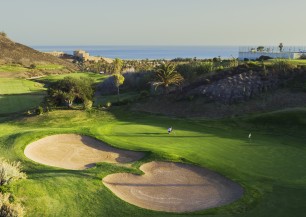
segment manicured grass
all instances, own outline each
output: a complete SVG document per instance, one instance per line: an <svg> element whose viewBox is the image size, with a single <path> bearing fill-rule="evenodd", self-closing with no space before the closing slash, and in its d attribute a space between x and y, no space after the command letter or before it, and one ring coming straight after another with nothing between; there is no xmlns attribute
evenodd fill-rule
<svg viewBox="0 0 306 217"><path fill-rule="evenodd" d="M0 65L0 72L21 72L29 70L29 69L26 68L19 65Z"/></svg>
<svg viewBox="0 0 306 217"><path fill-rule="evenodd" d="M7 94L20 94L27 93L44 91L43 85L36 82L31 81L22 79L10 78L1 78L0 81L0 95Z"/></svg>
<svg viewBox="0 0 306 217"><path fill-rule="evenodd" d="M38 106L43 100L44 94L15 94L11 95L0 95L0 116L5 116L12 113L16 113L26 111L30 109L32 109Z"/></svg>
<svg viewBox="0 0 306 217"><path fill-rule="evenodd" d="M44 94L45 89L42 84L35 82L27 80L12 78L0 78L0 116L7 115L13 113L22 112L34 108L39 105L42 101L45 93Z"/></svg>
<svg viewBox="0 0 306 217"><path fill-rule="evenodd" d="M290 127L293 123L284 121L284 125L276 124L269 125L265 120L273 119L274 115L283 120L292 112L296 117L296 113L305 113L306 109L295 110L256 116L246 119L235 119L219 121L213 121L181 119L126 112L125 109L111 108L110 111L94 111L89 112L64 110L52 112L44 115L21 119L0 124L0 156L8 159L21 161L29 179L16 182L12 188L12 192L24 203L28 216L154 216L158 217L167 216L210 216L223 217L227 216L254 217L265 216L286 217L291 216L300 217L304 216L306 209L305 203L306 197L306 157L305 135L306 125L303 121L298 123L298 128L291 132ZM197 164L215 170L241 184L245 190L245 196L240 200L230 205L215 209L188 214L173 214L149 211L129 204L119 199L102 184L101 179L108 174L119 172L140 172L137 168L141 163L158 159L187 162ZM34 162L26 158L22 152L28 143L44 136L58 133L78 133L92 136L102 140L114 146L131 150L145 151L150 154L143 160L134 164L132 169L104 163L99 164L94 168L82 171L73 171L45 166ZM175 133L168 135L166 130L169 125L173 127ZM247 137L251 130L253 136L250 142Z"/></svg>
<svg viewBox="0 0 306 217"><path fill-rule="evenodd" d="M95 83L101 82L102 81L109 76L105 75L101 75L96 73L86 72L76 72L78 73L63 74L57 75L53 75L42 77L35 80L45 83L55 82L64 78L65 77L69 76L72 77L77 77L77 78L81 77L85 77L93 79Z"/></svg>

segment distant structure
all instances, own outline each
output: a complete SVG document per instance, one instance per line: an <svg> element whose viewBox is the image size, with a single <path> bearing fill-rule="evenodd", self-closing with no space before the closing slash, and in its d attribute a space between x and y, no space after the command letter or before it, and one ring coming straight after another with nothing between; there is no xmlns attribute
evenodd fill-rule
<svg viewBox="0 0 306 217"><path fill-rule="evenodd" d="M64 52L54 51L50 52L45 52L43 53L49 54L56 57L62 57L66 54Z"/></svg>
<svg viewBox="0 0 306 217"><path fill-rule="evenodd" d="M254 60L258 59L262 57L268 57L273 59L277 58L286 59L300 59L300 58L305 56L306 58L306 48L298 47L284 47L282 43L280 43L278 47L270 47L258 46L257 48L251 47L240 47L239 50L239 54L238 59L241 60L249 59L250 60Z"/></svg>
<svg viewBox="0 0 306 217"><path fill-rule="evenodd" d="M83 50L77 50L73 52L74 57L76 57L83 60L84 61L92 61L97 62L101 60L105 60L108 63L112 63L113 61L113 59L109 58L102 57L90 56L90 54Z"/></svg>

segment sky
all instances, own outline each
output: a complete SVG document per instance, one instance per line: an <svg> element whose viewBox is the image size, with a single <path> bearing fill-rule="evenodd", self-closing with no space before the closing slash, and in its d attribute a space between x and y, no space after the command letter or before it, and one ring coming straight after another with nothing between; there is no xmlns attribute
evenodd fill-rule
<svg viewBox="0 0 306 217"><path fill-rule="evenodd" d="M37 45L221 45L278 45L281 41L286 45L306 45L306 0L198 0L75 0L0 0L0 30L7 33L8 37L15 41L32 46Z"/></svg>

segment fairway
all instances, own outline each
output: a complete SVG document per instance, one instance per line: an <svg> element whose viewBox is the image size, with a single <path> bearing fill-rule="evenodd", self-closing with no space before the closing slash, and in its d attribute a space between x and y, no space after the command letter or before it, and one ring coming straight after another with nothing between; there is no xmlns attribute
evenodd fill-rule
<svg viewBox="0 0 306 217"><path fill-rule="evenodd" d="M39 92L45 90L43 87L43 85L39 83L27 80L22 79L6 78L1 78L0 83L0 95L11 94L19 94L28 93Z"/></svg>
<svg viewBox="0 0 306 217"><path fill-rule="evenodd" d="M44 94L15 94L11 95L0 95L0 115L1 115L26 111L26 110L35 108L37 106L43 101Z"/></svg>
<svg viewBox="0 0 306 217"><path fill-rule="evenodd" d="M228 205L188 214L188 216L196 216L200 215L223 217L228 215L253 217L264 216L299 216L306 211L304 203L306 199L306 173L304 167L306 160L305 137L302 131L306 129L304 123L297 123L298 129L294 131L290 131L285 121L283 125L273 124L273 117L283 118L305 113L305 109L288 111L281 113L258 116L251 119L234 119L226 121L213 121L170 118L137 113L127 113L120 109L113 109L109 111L94 111L90 112L76 111L54 111L44 115L12 121L0 124L0 156L10 160L17 160L21 161L28 176L26 180L19 181L12 187L12 191L22 202L26 208L28 216L120 216L123 212L127 216L183 216L143 209L125 202L112 193L102 182L103 178L110 174L123 173L144 174L138 167L152 161L171 161L192 164L212 170L237 183L243 187L244 191L243 197ZM132 167L103 163L99 163L95 166L86 170L67 170L40 164L28 159L24 154L24 150L28 144L50 135L72 133L90 136L117 148L147 153L145 157L132 164ZM168 135L166 129L172 125L176 133ZM247 137L252 127L252 142ZM267 119L271 120L271 125L266 124Z"/></svg>
<svg viewBox="0 0 306 217"><path fill-rule="evenodd" d="M38 106L42 102L45 95L45 89L42 84L32 81L15 78L0 78L0 116L6 115L12 113L23 112L29 109L32 109Z"/></svg>
<svg viewBox="0 0 306 217"><path fill-rule="evenodd" d="M70 77L79 78L81 77L85 78L91 78L96 83L103 81L104 79L108 77L108 75L101 75L96 73L86 72L74 72L76 73L63 74L57 75L53 75L45 76L34 80L36 80L45 83L50 83L58 81L68 76Z"/></svg>

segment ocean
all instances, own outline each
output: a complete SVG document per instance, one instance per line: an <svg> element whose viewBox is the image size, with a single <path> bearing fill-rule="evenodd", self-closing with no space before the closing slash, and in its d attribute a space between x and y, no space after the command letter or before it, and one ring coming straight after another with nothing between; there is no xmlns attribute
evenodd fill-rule
<svg viewBox="0 0 306 217"><path fill-rule="evenodd" d="M31 46L35 49L43 52L56 51L60 51L64 52L68 54L73 54L73 51L78 50L84 50L92 56L99 56L111 58L118 58L127 60L138 59L166 59L168 60L176 58L192 58L205 59L217 57L226 58L238 58L238 54L239 46Z"/></svg>

